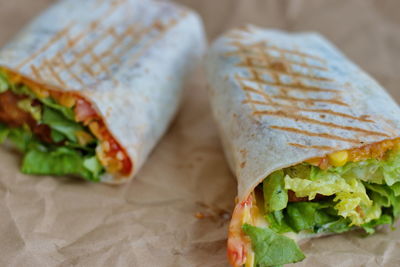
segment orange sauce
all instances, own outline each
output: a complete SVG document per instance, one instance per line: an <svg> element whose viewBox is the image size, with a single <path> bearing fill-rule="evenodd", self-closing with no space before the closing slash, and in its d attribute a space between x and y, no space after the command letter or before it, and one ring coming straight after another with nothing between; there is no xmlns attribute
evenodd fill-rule
<svg viewBox="0 0 400 267"><path fill-rule="evenodd" d="M369 159L378 159L380 160L385 158L386 152L391 150L400 148L400 138L394 138L396 139L386 140L366 145L356 148L345 150L348 154L347 162L357 162ZM329 154L323 157L318 157L307 160L306 162L312 165L320 167L322 169L327 169L333 165L329 161Z"/></svg>
<svg viewBox="0 0 400 267"><path fill-rule="evenodd" d="M51 97L59 104L71 108L75 111L75 121L83 123L100 142L101 148L101 153L97 152L98 158L109 173L118 174L125 176L130 174L133 167L132 161L129 157L127 152L113 136L107 127L103 119L94 108L91 103L77 92L69 91L62 91L55 89L44 88L46 86L40 86L36 83L13 72L2 68L0 69L9 76L11 84L24 84L39 98ZM94 125L95 123L95 127L90 127Z"/></svg>

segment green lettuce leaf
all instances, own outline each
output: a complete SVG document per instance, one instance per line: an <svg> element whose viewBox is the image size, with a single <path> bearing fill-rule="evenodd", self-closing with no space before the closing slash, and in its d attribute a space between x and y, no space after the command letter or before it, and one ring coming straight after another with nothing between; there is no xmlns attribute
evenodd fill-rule
<svg viewBox="0 0 400 267"><path fill-rule="evenodd" d="M2 144L7 138L9 134L9 128L5 125L1 123L0 124L0 144Z"/></svg>
<svg viewBox="0 0 400 267"><path fill-rule="evenodd" d="M48 125L52 129L66 136L69 140L73 142L77 142L76 132L79 131L84 130L83 126L82 126L78 123L69 120L59 112L58 111L51 108L45 106L44 108L42 121L43 123Z"/></svg>
<svg viewBox="0 0 400 267"><path fill-rule="evenodd" d="M297 197L307 197L311 200L314 199L317 194L328 196L335 195L334 201L336 202L335 208L342 217L351 219L353 225L360 225L374 219L378 218L381 215L377 213L368 213L369 217L362 217L357 210L359 206L363 209L367 209L372 206L372 202L366 192L366 190L363 184L359 179L353 178L343 178L337 174L328 171L314 170L318 168L313 168L310 179L292 178L286 174L285 179L285 189L294 191Z"/></svg>
<svg viewBox="0 0 400 267"><path fill-rule="evenodd" d="M325 224L316 229L315 228L315 233L327 233L325 232L332 233L341 233L349 231L354 229L355 228L349 225L351 225L351 221L347 219L339 217L340 218L335 221L333 221Z"/></svg>
<svg viewBox="0 0 400 267"><path fill-rule="evenodd" d="M83 162L83 166L88 170L89 170L94 178L95 176L97 180L102 172L103 172L104 168L97 157L98 156L93 156L91 157L85 158Z"/></svg>
<svg viewBox="0 0 400 267"><path fill-rule="evenodd" d="M366 188L367 188L371 191L372 191L371 197L375 203L387 208L391 207L392 209L393 216L396 217L400 216L400 196L396 196L396 195L393 189L389 186L385 185L381 185L369 183L365 183Z"/></svg>
<svg viewBox="0 0 400 267"><path fill-rule="evenodd" d="M288 194L285 188L284 180L283 178L285 173L281 170L275 172L268 176L268 178L264 180L263 185L264 199L265 207L265 211L268 212L278 211L283 209L287 206L288 200Z"/></svg>
<svg viewBox="0 0 400 267"><path fill-rule="evenodd" d="M75 122L75 118L74 111L70 108L58 104L51 98L41 98L43 99L39 99L42 103L48 107L52 108L54 110L59 111L63 116L64 114L65 118L74 122Z"/></svg>
<svg viewBox="0 0 400 267"><path fill-rule="evenodd" d="M26 95L32 97L30 98L34 98L36 97L34 93L25 85L17 84L11 84L10 87L11 91L16 94L21 95Z"/></svg>
<svg viewBox="0 0 400 267"><path fill-rule="evenodd" d="M267 228L261 228L252 226L248 224L244 224L242 228L244 233L250 237L253 249L255 253L255 266L259 267L263 267L280 265L297 262L303 260L305 257L295 241L285 236L278 234L271 230Z"/></svg>
<svg viewBox="0 0 400 267"><path fill-rule="evenodd" d="M337 211L334 209L335 203L331 201L326 201L324 202L298 202L288 203L287 208L282 211L277 211L266 215L266 219L269 223L269 227L274 231L278 233L294 232L307 231L315 233L329 232L336 233L340 233L352 229L350 220L338 216Z"/></svg>
<svg viewBox="0 0 400 267"><path fill-rule="evenodd" d="M350 177L359 179L367 182L381 184L386 184L391 186L400 181L400 150L392 150L387 153L385 160L371 159L359 162L350 162L345 165L341 167L332 168L328 171L336 173L341 176L345 178Z"/></svg>
<svg viewBox="0 0 400 267"><path fill-rule="evenodd" d="M19 150L23 152L27 150L30 146L36 146L39 144L34 139L32 134L28 129L18 128L10 128L8 134L8 139L12 141L12 142L16 147Z"/></svg>
<svg viewBox="0 0 400 267"><path fill-rule="evenodd" d="M32 103L33 103L32 99L26 98L28 99L24 99L18 102L18 107L23 110L31 114L31 115L36 121L40 121L42 116L42 111L41 106L33 106Z"/></svg>
<svg viewBox="0 0 400 267"><path fill-rule="evenodd" d="M5 74L0 71L0 93L2 93L6 91L10 88L10 85L7 78Z"/></svg>
<svg viewBox="0 0 400 267"><path fill-rule="evenodd" d="M54 129L51 129L51 134L50 132L51 138L55 143L58 143L67 139L65 135Z"/></svg>
<svg viewBox="0 0 400 267"><path fill-rule="evenodd" d="M22 100L18 103L18 107L32 114L33 118L37 120L39 124L47 124L51 129L51 139L57 143L62 142L62 147L52 144L45 144L38 140L32 133L28 126L17 128L10 128L5 125L0 123L0 143L8 139L20 150L25 153L22 166L22 172L29 174L46 175L78 175L88 180L95 181L99 181L101 175L105 170L95 155L95 151L97 144L96 140L88 144L83 145L79 144L75 133L86 129L74 120L74 113L72 108L68 108L60 105L50 98L45 98L39 99L26 85L20 84L10 84L8 79L4 73L0 72L0 93L9 89L14 93L20 95L28 96L28 98ZM44 105L32 105L34 99L38 99Z"/></svg>
<svg viewBox="0 0 400 267"><path fill-rule="evenodd" d="M334 206L330 203L318 202L294 202L287 206L287 221L288 223L294 231L299 232L305 230L311 230L315 232L321 227L329 222L333 222L338 220L338 216L332 216L323 210Z"/></svg>
<svg viewBox="0 0 400 267"><path fill-rule="evenodd" d="M372 234L375 232L375 228L380 225L389 224L393 224L394 221L392 216L388 215L389 214L385 214L380 217L380 218L373 220L368 223L362 225L362 227L368 234Z"/></svg>
<svg viewBox="0 0 400 267"><path fill-rule="evenodd" d="M399 196L400 196L400 182L398 182L396 183L391 186L390 186L394 193L396 197Z"/></svg>
<svg viewBox="0 0 400 267"><path fill-rule="evenodd" d="M278 211L276 211L269 213L265 215L265 218L269 224L269 227L274 231L278 233L283 233L292 232L294 231L289 225L286 221L285 216L282 210Z"/></svg>
<svg viewBox="0 0 400 267"><path fill-rule="evenodd" d="M22 167L22 172L27 174L44 175L78 175L83 177L88 180L95 181L99 181L99 174L101 173L96 165L94 168L93 158L89 158L85 159L75 150L64 147L59 147L52 151L32 149L27 152L24 157Z"/></svg>

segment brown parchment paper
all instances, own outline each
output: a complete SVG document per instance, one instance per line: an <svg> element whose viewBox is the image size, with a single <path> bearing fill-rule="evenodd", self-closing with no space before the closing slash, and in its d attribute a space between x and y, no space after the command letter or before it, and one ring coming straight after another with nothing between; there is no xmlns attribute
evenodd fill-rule
<svg viewBox="0 0 400 267"><path fill-rule="evenodd" d="M200 71L196 78L187 86L185 100L178 115L167 134L158 145L134 181L124 186L111 186L87 183L69 178L35 177L24 175L19 172L20 156L10 148L0 148L0 266L194 266L228 266L225 255L226 232L236 193L236 181L228 169L211 115L206 94L204 76ZM274 0L178 0L195 9L203 16L210 38L214 38L228 28L249 23L288 30L306 30L319 31L380 82L399 102L400 98L400 3L396 0ZM363 238L356 232L316 239L303 244L302 248L307 256L306 260L294 266L400 266L400 229L393 231L387 228L370 237ZM4 44L28 21L54 0L0 0L0 45Z"/></svg>

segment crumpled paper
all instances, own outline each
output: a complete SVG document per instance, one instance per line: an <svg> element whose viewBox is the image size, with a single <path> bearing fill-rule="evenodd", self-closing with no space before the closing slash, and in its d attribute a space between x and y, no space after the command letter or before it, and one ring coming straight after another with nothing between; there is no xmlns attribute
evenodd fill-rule
<svg viewBox="0 0 400 267"><path fill-rule="evenodd" d="M185 100L177 117L134 181L124 186L111 186L87 183L79 180L63 177L37 177L24 175L19 172L21 156L10 147L1 146L0 153L0 266L185 266L202 266L213 267L228 266L225 247L227 230L236 192L236 182L226 163L215 126L212 119L206 94L204 74L200 71L187 87ZM317 0L201 0L179 0L179 2L198 10L203 17L210 38L214 38L230 27L251 23L258 25L296 31L319 31L339 47L342 51L379 81L396 99L400 101L398 86L400 82L400 18L398 14L400 3L395 0L376 1L354 0L323 1ZM363 237L359 231L315 239L301 245L307 256L306 260L293 266L400 266L400 229L393 231L388 226L371 237ZM0 44L4 45L19 28L53 0L0 0Z"/></svg>

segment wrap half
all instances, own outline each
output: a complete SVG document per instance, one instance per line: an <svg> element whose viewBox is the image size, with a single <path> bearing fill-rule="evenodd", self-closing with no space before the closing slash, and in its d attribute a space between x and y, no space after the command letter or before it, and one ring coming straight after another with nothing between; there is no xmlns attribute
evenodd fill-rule
<svg viewBox="0 0 400 267"><path fill-rule="evenodd" d="M339 233L362 227L367 233L373 233L377 226L393 223L400 213L400 153L399 149L400 111L398 106L379 84L343 55L328 41L316 33L288 33L249 26L228 32L214 43L207 57L206 66L213 112L230 166L238 181L238 197L229 229L228 256L232 266L274 266L301 261L305 257L298 245L299 241L320 235Z"/></svg>
<svg viewBox="0 0 400 267"><path fill-rule="evenodd" d="M108 1L90 0L65 0L57 3L42 14L29 25L12 41L0 51L0 142L9 139L24 153L22 168L23 173L42 175L78 175L88 180L119 183L129 180L140 168L151 150L163 134L178 108L185 79L192 71L205 50L205 38L201 21L197 14L185 8L168 2L140 0L112 0Z"/></svg>

